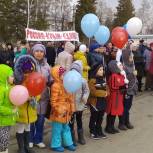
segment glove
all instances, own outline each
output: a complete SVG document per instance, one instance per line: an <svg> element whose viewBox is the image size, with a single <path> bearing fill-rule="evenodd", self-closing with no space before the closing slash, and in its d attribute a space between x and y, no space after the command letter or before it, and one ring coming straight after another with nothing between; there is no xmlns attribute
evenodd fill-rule
<svg viewBox="0 0 153 153"><path fill-rule="evenodd" d="M126 84L130 83L129 82L129 81L126 77L124 80L125 85Z"/></svg>

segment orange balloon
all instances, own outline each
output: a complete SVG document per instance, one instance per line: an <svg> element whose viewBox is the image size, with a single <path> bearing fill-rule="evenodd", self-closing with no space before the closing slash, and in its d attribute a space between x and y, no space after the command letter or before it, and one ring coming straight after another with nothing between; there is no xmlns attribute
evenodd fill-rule
<svg viewBox="0 0 153 153"><path fill-rule="evenodd" d="M34 72L30 74L29 75L26 80L25 85L27 88L29 92L30 97L31 96L36 96L40 95L43 91L46 85L46 80L44 76L40 73L36 72Z"/></svg>
<svg viewBox="0 0 153 153"><path fill-rule="evenodd" d="M128 34L126 30L124 28L120 27L117 27L113 29L111 38L111 42L118 48L122 49L127 42L128 40Z"/></svg>

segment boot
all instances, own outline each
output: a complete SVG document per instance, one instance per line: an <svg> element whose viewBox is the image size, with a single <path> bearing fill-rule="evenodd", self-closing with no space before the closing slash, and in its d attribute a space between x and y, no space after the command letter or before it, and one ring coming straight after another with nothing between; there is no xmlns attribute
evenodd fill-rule
<svg viewBox="0 0 153 153"><path fill-rule="evenodd" d="M26 152L24 153L36 153L32 150L33 149L29 147L29 143L30 141L29 140L30 136L30 132L25 131L24 134L24 147Z"/></svg>
<svg viewBox="0 0 153 153"><path fill-rule="evenodd" d="M71 130L72 139L74 147L75 146L77 146L76 138L75 133L75 131L73 130Z"/></svg>
<svg viewBox="0 0 153 153"><path fill-rule="evenodd" d="M24 133L19 134L21 133L16 133L16 137L18 145L18 149L19 147L18 153L26 153L24 146Z"/></svg>
<svg viewBox="0 0 153 153"><path fill-rule="evenodd" d="M114 134L116 133L112 130L111 123L111 116L109 115L107 115L107 119L106 124L105 132L110 134Z"/></svg>
<svg viewBox="0 0 153 153"><path fill-rule="evenodd" d="M129 129L133 129L135 127L130 123L129 118L129 114L126 118L125 122L125 126Z"/></svg>
<svg viewBox="0 0 153 153"><path fill-rule="evenodd" d="M83 129L79 130L78 131L78 143L82 144L80 145L85 145L86 143L86 142L84 138Z"/></svg>
<svg viewBox="0 0 153 153"><path fill-rule="evenodd" d="M119 133L119 131L115 128L114 123L115 125L115 120L116 116L111 116L111 127L113 132L115 133Z"/></svg>
<svg viewBox="0 0 153 153"><path fill-rule="evenodd" d="M118 128L123 131L126 131L127 129L125 125L124 124L125 120L123 115L121 116L119 116L119 123Z"/></svg>

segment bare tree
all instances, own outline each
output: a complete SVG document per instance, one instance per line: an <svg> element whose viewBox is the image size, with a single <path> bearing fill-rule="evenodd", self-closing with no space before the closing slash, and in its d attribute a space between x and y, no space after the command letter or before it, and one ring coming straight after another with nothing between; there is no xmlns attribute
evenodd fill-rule
<svg viewBox="0 0 153 153"><path fill-rule="evenodd" d="M141 7L137 12L137 16L142 20L143 24L142 34L146 34L151 32L152 31L153 31L152 25L153 23L152 12L153 6L150 4L153 4L153 0L142 0L142 4Z"/></svg>

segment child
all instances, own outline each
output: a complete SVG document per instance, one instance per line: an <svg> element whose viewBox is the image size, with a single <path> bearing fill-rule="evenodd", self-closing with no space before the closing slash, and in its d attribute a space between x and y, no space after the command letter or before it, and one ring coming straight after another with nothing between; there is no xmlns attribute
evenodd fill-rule
<svg viewBox="0 0 153 153"><path fill-rule="evenodd" d="M65 71L66 70L59 66L54 66L51 71L51 75L53 76L54 82L51 88L51 109L52 107L50 119L52 122L52 138L50 146L51 147L53 151L62 152L64 151L64 147L71 151L75 151L76 148L74 147L73 143L69 126L69 124L68 124L71 119L71 117L75 110L74 100L71 94L67 93L65 89L64 88L62 80L63 80L63 75Z"/></svg>
<svg viewBox="0 0 153 153"><path fill-rule="evenodd" d="M83 131L82 118L83 112L85 108L85 103L86 105L89 94L89 89L87 81L83 78L82 79L82 87L75 93L75 97L76 111L72 117L71 122L70 120L71 134L72 134L73 144L76 144L75 134L74 127L75 118L76 118L77 124L78 142L83 145L86 143L84 137ZM74 62L73 63L71 67L71 70L75 70L81 74L82 75L83 68L82 63L82 62L78 60Z"/></svg>
<svg viewBox="0 0 153 153"><path fill-rule="evenodd" d="M90 67L88 65L86 55L85 56L87 48L86 45L82 44L81 46L80 44L79 51L77 51L74 55L74 60L81 60L81 61L83 65L83 75L82 73L83 77L84 78L88 81L88 72L90 69Z"/></svg>
<svg viewBox="0 0 153 153"><path fill-rule="evenodd" d="M34 106L34 101L31 101L30 98L27 102L22 105L18 107L19 113L19 117L17 120L18 124L17 125L17 131L16 135L18 146L19 148L18 153L34 153L29 147L30 126L30 124L35 122L37 119L37 117L36 102ZM28 55L21 55L17 60L15 64L14 70L15 84L20 84L24 85L27 80L28 75L33 72L37 70L37 66L36 61L32 56Z"/></svg>
<svg viewBox="0 0 153 153"><path fill-rule="evenodd" d="M16 114L17 110L12 104L9 99L9 94L10 88L11 86L9 85L13 83L13 77L12 79L13 74L13 70L9 66L2 64L0 64L0 153L8 153L8 146L9 142L10 130L11 126L15 125L16 121Z"/></svg>
<svg viewBox="0 0 153 153"><path fill-rule="evenodd" d="M104 114L106 105L106 98L108 93L106 87L106 82L104 78L104 69L102 65L95 65L92 77L89 82L89 86L90 92L89 100L88 101L90 105L90 111L91 113L89 125L90 130L91 138L97 140L95 139L106 138L106 136L103 132L101 124L102 126L102 123Z"/></svg>
<svg viewBox="0 0 153 153"><path fill-rule="evenodd" d="M107 113L107 122L105 131L108 133L113 134L120 132L114 127L114 125L116 116L121 116L123 113L123 103L124 93L126 89L126 83L128 83L128 81L125 77L125 72L123 71L123 67L121 63L116 61L117 60L113 60L109 63L108 68L109 66L109 71L111 72L111 76L109 78L109 84L110 94L108 98L106 111Z"/></svg>
<svg viewBox="0 0 153 153"><path fill-rule="evenodd" d="M45 119L45 116L47 108L50 98L49 92L49 88L47 86L42 93L41 96L41 97L38 103L37 108L37 121L31 124L30 133L30 142L29 147L32 148L34 143L36 145L40 148L44 148L45 146L45 144L43 142L43 131ZM32 49L33 55L37 62L37 69L41 74L45 76L47 85L50 86L52 81L50 73L50 67L47 62L45 58L46 50L44 45L40 44L35 44Z"/></svg>
<svg viewBox="0 0 153 153"><path fill-rule="evenodd" d="M125 71L126 71L126 74L129 81L126 93L124 97L124 110L123 114L120 118L119 129L122 130L133 129L134 127L130 122L130 116L129 112L131 108L133 100L133 96L136 95L138 89L137 80L135 73L135 69L133 57L132 51L128 49L124 49L122 55L123 62Z"/></svg>

